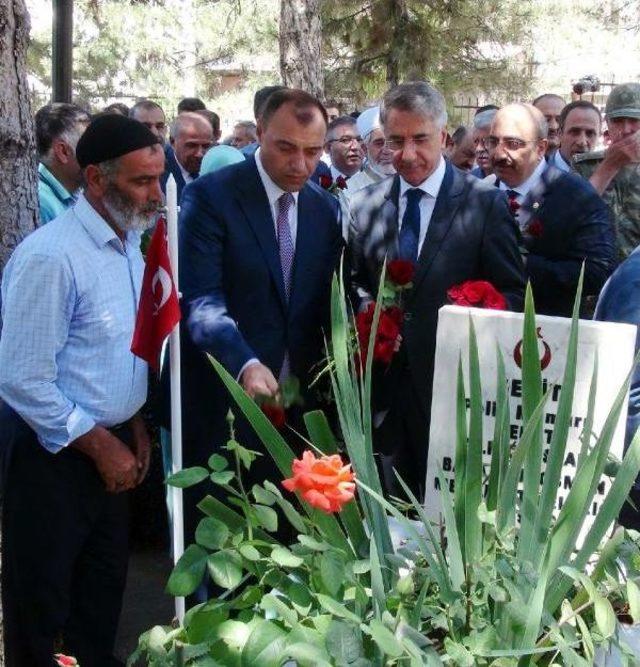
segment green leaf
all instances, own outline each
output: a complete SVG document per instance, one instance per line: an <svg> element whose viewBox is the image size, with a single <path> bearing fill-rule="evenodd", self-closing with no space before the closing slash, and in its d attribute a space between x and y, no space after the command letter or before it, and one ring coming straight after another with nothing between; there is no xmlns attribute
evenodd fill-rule
<svg viewBox="0 0 640 667"><path fill-rule="evenodd" d="M342 664L349 665L359 658L363 656L363 651L362 634L358 626L343 621L333 620L329 626L326 635L326 647L331 657L335 659L338 664Z"/></svg>
<svg viewBox="0 0 640 667"><path fill-rule="evenodd" d="M401 643L395 636L383 623L374 618L368 625L364 624L361 626L363 631L371 636L372 638L385 655L392 657L399 657L404 653L404 649Z"/></svg>
<svg viewBox="0 0 640 667"><path fill-rule="evenodd" d="M287 644L280 657L281 664L285 664L292 660L297 667L331 667L331 663L327 660L328 656L324 650L316 645L303 642L292 643Z"/></svg>
<svg viewBox="0 0 640 667"><path fill-rule="evenodd" d="M257 457L263 455L259 452L250 450L242 446L241 444L234 440L229 440L225 447L228 451L235 452L245 469L249 470L252 463Z"/></svg>
<svg viewBox="0 0 640 667"><path fill-rule="evenodd" d="M459 537L461 551L460 556L463 563L465 559L465 492L466 488L465 481L467 450L467 411L462 359L460 354L458 362L457 376L456 419L455 482L454 491L454 502L456 526Z"/></svg>
<svg viewBox="0 0 640 667"><path fill-rule="evenodd" d="M257 484L252 487L252 492L256 502L260 503L264 505L271 506L275 504L277 497L273 494Z"/></svg>
<svg viewBox="0 0 640 667"><path fill-rule="evenodd" d="M197 527L195 537L198 544L210 549L221 549L229 536L229 529L224 523L214 518L208 517L204 517L199 523Z"/></svg>
<svg viewBox="0 0 640 667"><path fill-rule="evenodd" d="M289 501L281 497L276 497L276 502L289 522L298 533L306 533L308 529L302 516Z"/></svg>
<svg viewBox="0 0 640 667"><path fill-rule="evenodd" d="M600 632L605 639L611 637L615 631L616 621L615 613L611 604L607 599L599 595L594 602L594 608L596 624Z"/></svg>
<svg viewBox="0 0 640 667"><path fill-rule="evenodd" d="M286 589L287 595L295 610L302 616L307 616L312 606L313 600L310 590L306 585L300 582L291 582Z"/></svg>
<svg viewBox="0 0 640 667"><path fill-rule="evenodd" d="M291 626L294 626L298 621L298 614L286 604L282 599L275 595L267 594L262 599L260 603L260 608L267 612L271 612L275 614L276 618L281 619Z"/></svg>
<svg viewBox="0 0 640 667"><path fill-rule="evenodd" d="M317 551L324 551L330 548L329 544L323 541L319 541L314 538L306 534L298 535L298 541L303 545L312 550Z"/></svg>
<svg viewBox="0 0 640 667"><path fill-rule="evenodd" d="M276 547L270 554L271 559L283 567L292 568L298 567L304 563L304 559L295 555L288 549L284 547Z"/></svg>
<svg viewBox="0 0 640 667"><path fill-rule="evenodd" d="M214 582L223 588L228 589L234 588L241 582L243 570L241 558L237 552L227 549L211 554L207 559L207 564L208 570Z"/></svg>
<svg viewBox="0 0 640 667"><path fill-rule="evenodd" d="M362 621L360 618L346 607L332 598L326 595L318 593L316 596L321 606L328 612L340 618L343 618L358 624Z"/></svg>
<svg viewBox="0 0 640 667"><path fill-rule="evenodd" d="M640 589L634 581L631 578L627 579L626 588L627 597L629 604L629 610L635 624L640 623Z"/></svg>
<svg viewBox="0 0 640 667"><path fill-rule="evenodd" d="M224 470L228 467L229 463L227 459L223 456L219 454L215 453L208 459L208 466L214 471L218 472Z"/></svg>
<svg viewBox="0 0 640 667"><path fill-rule="evenodd" d="M196 485L205 479L209 474L207 470L203 467L198 466L181 470L169 476L166 481L168 485L180 488L187 488Z"/></svg>
<svg viewBox="0 0 640 667"><path fill-rule="evenodd" d="M276 532L278 525L278 517L276 512L272 508L258 504L251 506L261 526L269 532Z"/></svg>
<svg viewBox="0 0 640 667"><path fill-rule="evenodd" d="M271 621L262 621L255 626L242 650L241 657L241 667L280 667L281 663L280 656L285 647L286 641L286 633L281 628Z"/></svg>
<svg viewBox="0 0 640 667"><path fill-rule="evenodd" d="M352 567L353 573L357 575L365 574L371 570L371 563L367 558L362 560L355 561L352 563Z"/></svg>
<svg viewBox="0 0 640 667"><path fill-rule="evenodd" d="M195 545L189 545L175 566L170 576L165 590L170 594L176 597L183 597L192 594L201 582L205 571L206 563L208 554L202 547Z"/></svg>
<svg viewBox="0 0 640 667"><path fill-rule="evenodd" d="M233 471L225 470L226 471L212 472L210 475L210 480L214 483L223 486L229 484L231 480L235 477L235 473Z"/></svg>
<svg viewBox="0 0 640 667"><path fill-rule="evenodd" d="M444 641L445 649L448 656L450 656L454 663L458 667L475 667L475 661L473 655L461 644L454 641L447 636Z"/></svg>
<svg viewBox="0 0 640 667"><path fill-rule="evenodd" d="M259 561L261 558L261 554L253 545L245 543L246 544L241 544L238 548L239 553L246 559L253 562Z"/></svg>
<svg viewBox="0 0 640 667"><path fill-rule="evenodd" d="M326 551L320 556L319 563L320 576L325 590L331 595L336 597L343 583L344 578L345 564L344 558L339 555L336 551Z"/></svg>

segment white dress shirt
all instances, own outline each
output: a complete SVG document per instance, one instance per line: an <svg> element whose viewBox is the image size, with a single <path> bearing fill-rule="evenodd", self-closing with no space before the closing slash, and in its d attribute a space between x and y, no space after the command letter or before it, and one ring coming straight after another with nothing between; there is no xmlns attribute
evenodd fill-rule
<svg viewBox="0 0 640 667"><path fill-rule="evenodd" d="M564 172L571 172L571 166L569 165L561 154L559 150L557 150L553 153L552 160L552 164L559 169Z"/></svg>
<svg viewBox="0 0 640 667"><path fill-rule="evenodd" d="M546 160L542 157L532 174L520 185L512 187L501 181L499 187L502 191L513 190L516 194L516 199L519 204L522 204L529 192L538 184L542 177L542 175L548 166Z"/></svg>
<svg viewBox="0 0 640 667"><path fill-rule="evenodd" d="M279 209L278 199L285 193L271 178L266 171L261 161L260 148L255 152L255 160L259 175L266 192L269 202L273 220L276 241L278 237L277 230L277 221ZM292 241L295 249L297 235L298 217L297 213L299 192L291 192L294 200L293 205L289 207L288 218Z"/></svg>
<svg viewBox="0 0 640 667"><path fill-rule="evenodd" d="M446 171L446 160L441 156L437 166L430 176L417 186L412 186L400 176L400 191L398 211L398 228L401 229L403 218L406 210L407 202L406 194L409 189L420 189L426 193L420 200L419 206L420 210L420 230L418 248L418 254L420 254L428 229L435 205L436 200Z"/></svg>

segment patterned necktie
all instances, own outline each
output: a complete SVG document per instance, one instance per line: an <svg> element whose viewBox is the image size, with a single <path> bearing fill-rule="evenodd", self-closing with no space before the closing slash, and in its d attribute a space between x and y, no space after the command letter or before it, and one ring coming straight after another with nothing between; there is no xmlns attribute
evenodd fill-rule
<svg viewBox="0 0 640 667"><path fill-rule="evenodd" d="M521 206L518 200L519 193L514 190L510 189L506 191L506 193L508 198L508 202L509 208L511 212L516 217Z"/></svg>
<svg viewBox="0 0 640 667"><path fill-rule="evenodd" d="M293 194L287 192L280 196L278 200L277 231L277 236L281 266L287 302L289 301L291 289L291 274L295 252L289 221L289 211L294 202ZM290 374L290 362L288 352L286 350L279 376L279 382L282 383Z"/></svg>
<svg viewBox="0 0 640 667"><path fill-rule="evenodd" d="M292 194L288 192L280 196L278 200L277 231L277 236L282 273L287 301L289 300L291 288L291 274L295 251L293 240L289 223L289 212L291 207L294 203L294 199Z"/></svg>
<svg viewBox="0 0 640 667"><path fill-rule="evenodd" d="M406 208L402 219L402 223L399 236L399 258L413 262L417 262L418 256L420 229L420 201L425 192L419 189L416 188L407 190L406 195Z"/></svg>

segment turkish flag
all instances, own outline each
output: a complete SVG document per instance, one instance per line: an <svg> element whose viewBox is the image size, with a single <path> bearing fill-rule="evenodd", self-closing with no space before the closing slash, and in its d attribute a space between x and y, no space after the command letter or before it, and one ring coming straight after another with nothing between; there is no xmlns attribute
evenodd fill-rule
<svg viewBox="0 0 640 667"><path fill-rule="evenodd" d="M171 332L179 321L181 316L177 292L173 278L168 252L167 236L165 220L161 217L158 221L147 251L146 263L131 350L135 355L147 361L151 368L158 372L161 347L165 339Z"/></svg>

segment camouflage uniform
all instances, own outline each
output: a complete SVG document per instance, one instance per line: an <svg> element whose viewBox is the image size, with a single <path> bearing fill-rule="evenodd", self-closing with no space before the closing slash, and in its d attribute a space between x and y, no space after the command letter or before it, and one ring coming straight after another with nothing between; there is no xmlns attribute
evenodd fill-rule
<svg viewBox="0 0 640 667"><path fill-rule="evenodd" d="M630 164L620 169L602 195L609 207L617 238L619 260L623 261L640 243L640 164ZM628 83L616 86L608 97L605 112L606 119L619 117L640 118L640 84ZM573 169L588 180L604 158L605 150L573 155Z"/></svg>
<svg viewBox="0 0 640 667"><path fill-rule="evenodd" d="M623 261L640 243L640 164L631 164L620 169L603 194L604 199L609 207L616 234L619 261ZM574 155L574 170L588 180L604 157L604 150Z"/></svg>

